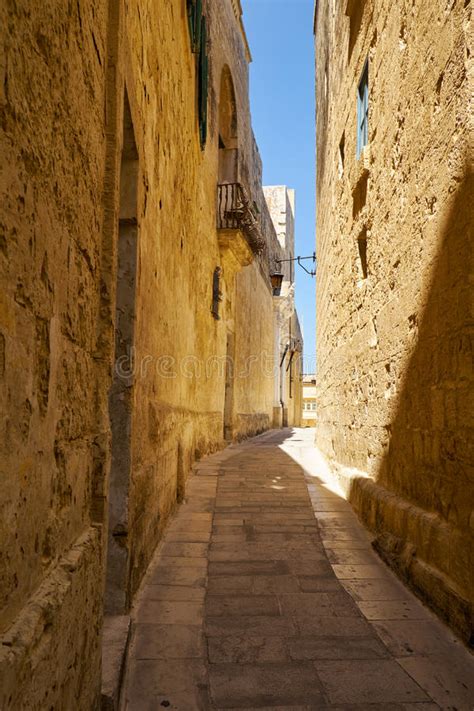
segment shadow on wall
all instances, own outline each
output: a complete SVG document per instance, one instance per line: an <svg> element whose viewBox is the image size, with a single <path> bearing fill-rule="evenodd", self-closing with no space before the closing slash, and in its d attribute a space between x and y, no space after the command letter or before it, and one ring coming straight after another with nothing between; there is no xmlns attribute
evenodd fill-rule
<svg viewBox="0 0 474 711"><path fill-rule="evenodd" d="M394 419L388 427L389 445L376 478L377 483L369 479L355 479L350 492L350 500L368 526L377 533L376 546L381 554L414 589L450 622L469 644L473 645L474 539L474 294L473 233L474 177L471 169L465 172L446 218L424 311L418 324L415 314L409 321L416 334L416 342L405 375Z"/></svg>

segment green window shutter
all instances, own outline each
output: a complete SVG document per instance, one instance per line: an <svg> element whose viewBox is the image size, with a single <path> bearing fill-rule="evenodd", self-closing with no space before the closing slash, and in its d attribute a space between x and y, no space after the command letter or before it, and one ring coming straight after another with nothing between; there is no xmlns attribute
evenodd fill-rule
<svg viewBox="0 0 474 711"><path fill-rule="evenodd" d="M195 22L196 12L196 8L195 6L196 0L187 0L187 6L188 24L192 50L194 51Z"/></svg>
<svg viewBox="0 0 474 711"><path fill-rule="evenodd" d="M203 20L202 9L202 0L194 0L195 10L194 30L193 43L193 52L197 53L201 52L200 51L202 32L202 24Z"/></svg>
<svg viewBox="0 0 474 711"><path fill-rule="evenodd" d="M188 24L191 42L191 48L193 53L199 53L201 38L202 10L202 0L187 0L187 6Z"/></svg>
<svg viewBox="0 0 474 711"><path fill-rule="evenodd" d="M205 147L207 136L207 114L208 92L208 68L209 70L207 51L207 35L206 18L202 16L201 25L201 37L199 59L199 75L198 79L199 83L198 101L199 119L199 128L201 148Z"/></svg>

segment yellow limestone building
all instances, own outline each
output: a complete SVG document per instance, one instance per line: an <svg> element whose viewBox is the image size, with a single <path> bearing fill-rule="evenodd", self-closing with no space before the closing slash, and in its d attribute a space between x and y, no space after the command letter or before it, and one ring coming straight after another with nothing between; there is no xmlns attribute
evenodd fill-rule
<svg viewBox="0 0 474 711"><path fill-rule="evenodd" d="M309 375L303 375L302 396L303 401L301 426L306 427L313 427L316 425L317 413L317 398L316 375L307 374Z"/></svg>
<svg viewBox="0 0 474 711"><path fill-rule="evenodd" d="M355 509L374 534L377 549L401 576L468 641L473 639L474 549L474 496L473 225L474 219L472 115L473 72L472 3L459 0L449 2L348 0L316 3L315 22L317 129L317 329L318 395L317 444L340 475Z"/></svg>
<svg viewBox="0 0 474 711"><path fill-rule="evenodd" d="M278 362L274 363L278 371L275 381L273 427L296 427L300 425L301 417L302 381L303 339L295 304L295 191L283 186L264 186L264 193L278 241L280 250L275 257L273 268L275 273L280 275L281 285L274 292L275 342L275 352L279 354Z"/></svg>

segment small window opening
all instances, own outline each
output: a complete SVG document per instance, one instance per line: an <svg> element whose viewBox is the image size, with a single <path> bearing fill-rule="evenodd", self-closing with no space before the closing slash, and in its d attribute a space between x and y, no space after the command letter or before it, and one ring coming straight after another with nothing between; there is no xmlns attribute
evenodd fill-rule
<svg viewBox="0 0 474 711"><path fill-rule="evenodd" d="M366 61L358 87L357 108L357 158L359 158L363 149L368 143L368 130L369 108L369 74L368 61Z"/></svg>
<svg viewBox="0 0 474 711"><path fill-rule="evenodd" d="M345 132L343 132L341 140L339 145L338 162L339 177L342 178L344 173L345 151Z"/></svg>

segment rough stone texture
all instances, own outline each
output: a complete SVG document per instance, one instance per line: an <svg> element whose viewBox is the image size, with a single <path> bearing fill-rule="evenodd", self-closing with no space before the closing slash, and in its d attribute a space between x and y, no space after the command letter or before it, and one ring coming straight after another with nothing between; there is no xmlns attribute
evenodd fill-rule
<svg viewBox="0 0 474 711"><path fill-rule="evenodd" d="M347 494L363 521L377 534L377 548L401 575L469 641L472 634L474 575L473 507L474 503L473 436L473 383L472 298L473 240L472 114L469 103L473 87L472 30L472 2L455 1L378 3L350 0L346 3L318 3L315 17L317 93L317 241L318 263L317 308L318 389L317 444L344 479ZM357 86L367 57L369 64L369 142L358 160L356 156Z"/></svg>
<svg viewBox="0 0 474 711"><path fill-rule="evenodd" d="M20 2L1 4L0 77L0 278L1 410L0 621L1 645L0 682L2 709L92 708L100 693L100 626L102 599L102 549L100 529L93 527L93 477L106 457L102 433L108 430L103 364L96 357L101 282L100 278L104 139L104 107L107 28L107 4L103 1L68 3L55 1Z"/></svg>
<svg viewBox="0 0 474 711"><path fill-rule="evenodd" d="M2 8L2 27L8 30L2 54L4 58L0 110L2 168L1 175L1 328L4 353L2 372L2 519L1 629L8 627L28 597L90 524L91 474L94 466L93 440L97 424L95 393L98 368L94 360L99 283L99 256L103 167L100 159L103 138L102 107L104 95L103 51L106 33L103 1L91 4L87 9L54 2L36 4L20 3ZM80 107L91 104L87 115ZM72 83L75 87L73 94L66 89ZM83 48L82 54L77 51L78 42Z"/></svg>
<svg viewBox="0 0 474 711"><path fill-rule="evenodd" d="M210 64L207 144L201 151L197 115L196 55L192 53L185 0L154 3L114 0L19 2L3 3L0 9L0 204L0 378L2 382L0 631L3 639L1 666L2 708L94 708L100 697L100 635L106 577L106 612L119 615L127 610L171 513L186 495L186 479L194 461L224 443L224 413L229 411L228 435L236 440L270 427L274 414L275 374L256 369L234 385L232 407L226 409L226 356L231 355L240 368L267 349L275 356L273 300L269 276L271 262L281 251L261 186L261 163L251 127L248 91L248 51L237 1L203 2L208 23ZM246 188L259 213L266 247L254 256L240 231L234 229L230 246L217 232L216 208L222 75L233 77L239 181ZM177 563L186 541L177 541L162 587L188 580L198 589L202 574L196 567ZM220 321L210 314L215 267L223 267ZM156 605L163 615L178 613L164 605ZM187 548L187 562L200 550ZM233 352L228 353L229 332L233 337Z"/></svg>
<svg viewBox="0 0 474 711"><path fill-rule="evenodd" d="M104 620L102 635L102 673L101 696L101 711L114 711L118 708L127 648L129 641L131 626L131 621L128 615L120 616L107 616Z"/></svg>
<svg viewBox="0 0 474 711"><path fill-rule="evenodd" d="M97 528L90 528L57 564L29 599L13 623L3 635L0 650L0 707L5 710L59 708L77 708L85 711L95 708L100 694L100 624L102 609L102 600L96 583L102 579L100 541Z"/></svg>

